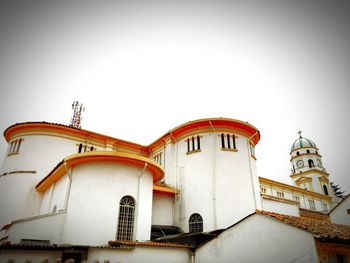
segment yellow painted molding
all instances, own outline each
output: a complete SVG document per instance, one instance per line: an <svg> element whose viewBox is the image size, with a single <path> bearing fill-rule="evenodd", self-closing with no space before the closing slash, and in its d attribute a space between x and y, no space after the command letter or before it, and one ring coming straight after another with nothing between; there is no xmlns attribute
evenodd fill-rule
<svg viewBox="0 0 350 263"><path fill-rule="evenodd" d="M319 177L319 181L324 183L328 183L329 181L328 177L324 176L320 176L322 177Z"/></svg>
<svg viewBox="0 0 350 263"><path fill-rule="evenodd" d="M91 152L86 152L72 155L67 157L62 161L42 180L37 184L36 189L37 191L42 192L46 191L51 185L62 177L67 173L67 169L73 167L82 163L94 162L99 161L106 161L121 162L142 167L147 163L147 169L152 173L153 177L153 181L156 182L162 179L164 175L164 172L161 166L148 158L141 156L133 154L120 152L108 151L93 151Z"/></svg>
<svg viewBox="0 0 350 263"><path fill-rule="evenodd" d="M246 122L238 120L226 118L208 118L206 119L202 119L191 121L176 127L168 132L160 138L153 142L149 147L152 150L157 147L161 144L161 140L169 140L174 143L185 138L194 134L202 133L223 132L229 132L235 134L239 134L246 137L251 139L254 145L256 145L260 139L260 134L256 127Z"/></svg>
<svg viewBox="0 0 350 263"><path fill-rule="evenodd" d="M293 193L297 193L301 195L302 196L309 196L317 198L323 200L327 200L325 201L330 202L332 198L329 196L328 196L318 193L308 190L307 190L294 186L283 183L269 179L261 177L259 177L259 181L261 186L264 185L264 186L276 189L277 188L283 189L287 189Z"/></svg>
<svg viewBox="0 0 350 263"><path fill-rule="evenodd" d="M261 195L264 199L276 201L280 202L294 205L298 205L299 203L298 201L282 198L266 194L261 193Z"/></svg>
<svg viewBox="0 0 350 263"><path fill-rule="evenodd" d="M311 169L313 170L304 171L306 172L296 173L289 176L293 179L296 177L299 177L300 176L312 174L312 173L316 173L322 175L329 176L329 173L325 172L326 171L322 171L315 169Z"/></svg>
<svg viewBox="0 0 350 263"><path fill-rule="evenodd" d="M175 189L167 186L155 185L154 183L153 188L153 192L156 193L160 193L174 195L178 193L179 192Z"/></svg>
<svg viewBox="0 0 350 263"><path fill-rule="evenodd" d="M48 136L52 136L61 138L70 139L80 143L90 143L104 148L109 144L115 146L122 147L128 149L132 149L136 153L149 153L149 149L145 146L141 145L131 142L115 138L86 130L73 128L69 126L58 124L43 122L27 122L13 125L6 129L4 133L4 137L8 142L13 139L18 137L27 136L43 135Z"/></svg>
<svg viewBox="0 0 350 263"><path fill-rule="evenodd" d="M303 176L301 177L295 181L297 184L306 183L307 182L311 182L312 180L313 179L309 177L305 177Z"/></svg>
<svg viewBox="0 0 350 263"><path fill-rule="evenodd" d="M291 157L290 160L291 161L296 158L299 157L301 157L307 155L315 155L319 157L322 157L322 155L314 153L302 153L302 154L294 156ZM310 148L314 148L312 147L307 147ZM313 149L317 149L317 150L319 149L315 148Z"/></svg>

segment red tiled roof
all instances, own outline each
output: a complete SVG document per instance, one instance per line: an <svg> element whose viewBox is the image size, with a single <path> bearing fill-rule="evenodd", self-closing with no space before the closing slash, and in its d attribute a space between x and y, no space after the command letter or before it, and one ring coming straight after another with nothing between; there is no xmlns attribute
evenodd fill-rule
<svg viewBox="0 0 350 263"><path fill-rule="evenodd" d="M335 224L327 222L314 219L293 216L281 214L273 212L263 211L257 209L255 213L270 217L271 217L287 224L307 231L311 233L314 237L318 239L337 240L350 241L350 226Z"/></svg>
<svg viewBox="0 0 350 263"><path fill-rule="evenodd" d="M112 246L126 245L127 246L151 246L164 247L183 248L190 248L190 246L186 244L172 243L165 243L149 241L142 242L138 241L109 241L109 245Z"/></svg>

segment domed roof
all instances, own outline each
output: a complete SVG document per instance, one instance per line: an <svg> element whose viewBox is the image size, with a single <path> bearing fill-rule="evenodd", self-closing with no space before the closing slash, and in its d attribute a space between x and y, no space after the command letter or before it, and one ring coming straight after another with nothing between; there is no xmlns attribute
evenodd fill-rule
<svg viewBox="0 0 350 263"><path fill-rule="evenodd" d="M300 136L296 141L292 144L291 151L292 151L296 150L300 148L311 147L317 148L316 144L311 140L303 137L301 135L301 131L300 133L299 132Z"/></svg>

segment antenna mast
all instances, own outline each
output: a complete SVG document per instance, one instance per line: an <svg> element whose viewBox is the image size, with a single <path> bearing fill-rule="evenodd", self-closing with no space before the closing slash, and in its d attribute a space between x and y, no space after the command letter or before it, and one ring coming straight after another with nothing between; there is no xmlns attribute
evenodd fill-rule
<svg viewBox="0 0 350 263"><path fill-rule="evenodd" d="M73 111L73 112L70 124L69 126L73 127L74 128L81 129L82 113L85 109L83 106L83 104L78 102L79 101L73 101L72 107Z"/></svg>

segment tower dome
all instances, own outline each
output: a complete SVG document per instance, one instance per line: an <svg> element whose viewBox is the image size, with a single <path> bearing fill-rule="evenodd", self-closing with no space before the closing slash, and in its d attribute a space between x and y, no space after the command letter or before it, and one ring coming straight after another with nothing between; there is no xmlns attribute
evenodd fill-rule
<svg viewBox="0 0 350 263"><path fill-rule="evenodd" d="M316 144L312 140L305 138L301 136L301 131L298 131L299 137L292 145L291 150L291 159L290 159L292 166L291 173L292 171L291 177L295 186L308 190L312 191L326 195L329 195L329 191L330 187L328 178L329 176L322 164L322 157L319 153Z"/></svg>
<svg viewBox="0 0 350 263"><path fill-rule="evenodd" d="M294 142L292 145L291 150L291 152L298 149L303 148L311 147L316 148L317 148L316 144L311 140L303 137L301 136L301 132L299 132L300 137L296 140Z"/></svg>

